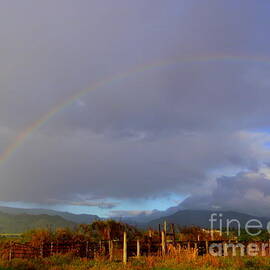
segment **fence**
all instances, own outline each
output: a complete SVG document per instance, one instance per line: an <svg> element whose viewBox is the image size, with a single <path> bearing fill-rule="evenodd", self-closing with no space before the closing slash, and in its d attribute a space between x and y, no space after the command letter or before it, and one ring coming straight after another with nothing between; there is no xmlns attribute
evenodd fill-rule
<svg viewBox="0 0 270 270"><path fill-rule="evenodd" d="M162 240L163 241L149 240L136 240L128 241L125 235L123 241L116 240L93 242L86 241L76 242L71 241L55 242L50 242L42 243L39 247L33 246L29 243L22 244L14 242L10 242L3 247L0 252L2 258L11 260L14 258L29 258L48 257L57 254L63 254L71 252L76 256L83 258L87 258L94 259L95 257L102 256L110 260L122 260L125 264L129 257L150 256L163 256L172 253L179 252L183 249L188 250L194 250L199 256L208 253L208 249L211 244L221 244L222 246L233 243L224 241L173 241L169 242ZM248 243L241 243L246 247ZM261 246L264 243L260 243Z"/></svg>

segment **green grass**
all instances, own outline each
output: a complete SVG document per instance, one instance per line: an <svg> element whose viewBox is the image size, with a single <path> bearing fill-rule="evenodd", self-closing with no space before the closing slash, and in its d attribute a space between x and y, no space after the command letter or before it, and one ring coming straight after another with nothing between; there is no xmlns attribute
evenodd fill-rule
<svg viewBox="0 0 270 270"><path fill-rule="evenodd" d="M151 257L143 257L139 259L131 259L125 267L121 262L110 262L101 258L95 260L90 260L75 258L70 254L68 255L56 255L48 258L27 260L19 259L15 259L10 262L8 261L0 261L0 270L215 270L219 269L232 270L242 270L246 269L253 270L270 270L270 257L223 257L217 258L209 256L201 257L182 256L177 258L167 257L169 258Z"/></svg>

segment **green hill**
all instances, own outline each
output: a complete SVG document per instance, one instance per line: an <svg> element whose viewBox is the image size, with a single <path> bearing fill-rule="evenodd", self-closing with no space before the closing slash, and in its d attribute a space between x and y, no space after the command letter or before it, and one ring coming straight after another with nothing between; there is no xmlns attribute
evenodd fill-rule
<svg viewBox="0 0 270 270"><path fill-rule="evenodd" d="M51 228L53 229L61 227L67 227L71 228L75 227L76 223L66 220L63 218L59 216L53 216L44 214L40 215L19 214L15 215L0 212L0 233L21 233L31 229L38 228Z"/></svg>
<svg viewBox="0 0 270 270"><path fill-rule="evenodd" d="M0 206L0 212L1 212L13 215L21 214L36 215L43 215L58 216L63 218L63 219L71 221L80 224L84 223L88 224L96 220L100 219L97 215L83 214L75 214L67 212L58 211L47 209L34 209L18 208L14 208L10 207Z"/></svg>

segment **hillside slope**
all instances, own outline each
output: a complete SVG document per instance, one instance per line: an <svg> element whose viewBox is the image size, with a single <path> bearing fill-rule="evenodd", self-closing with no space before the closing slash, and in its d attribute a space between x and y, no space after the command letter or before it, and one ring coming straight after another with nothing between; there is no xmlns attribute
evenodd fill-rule
<svg viewBox="0 0 270 270"><path fill-rule="evenodd" d="M84 223L88 224L94 221L95 220L100 219L97 215L83 214L74 214L66 212L57 211L48 209L36 209L16 208L0 206L0 212L15 215L19 214L40 215L59 216L67 220L80 224Z"/></svg>
<svg viewBox="0 0 270 270"><path fill-rule="evenodd" d="M0 233L21 233L31 229L38 228L50 228L54 229L60 227L67 227L71 228L75 227L76 223L64 219L64 218L58 216L44 215L46 214L41 215L37 215L21 214L14 215L1 212L0 213Z"/></svg>
<svg viewBox="0 0 270 270"><path fill-rule="evenodd" d="M213 211L203 210L181 210L171 215L152 220L147 225L154 228L158 228L158 224L163 224L165 219L168 223L173 223L182 226L198 226L204 228L210 228L210 222L209 220ZM217 215L222 214L223 227L226 227L226 219L236 219L240 222L242 229L248 221L252 219L257 219L262 222L262 223L265 228L267 223L270 219L263 217L256 217L249 215L241 213L229 211L216 211ZM214 217L218 220L213 223L215 228L219 228L219 222L220 218L217 216Z"/></svg>

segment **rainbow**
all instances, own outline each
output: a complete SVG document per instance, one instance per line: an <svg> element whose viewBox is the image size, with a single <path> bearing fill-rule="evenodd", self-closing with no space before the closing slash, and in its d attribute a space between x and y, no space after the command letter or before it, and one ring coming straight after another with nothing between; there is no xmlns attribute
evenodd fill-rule
<svg viewBox="0 0 270 270"><path fill-rule="evenodd" d="M90 92L111 84L115 82L118 82L131 76L135 74L140 74L153 69L160 67L168 66L179 63L188 63L213 62L220 61L247 62L270 63L270 58L263 56L244 56L222 55L218 55L214 56L207 56L185 57L180 57L163 61L159 61L152 63L136 67L132 69L122 73L118 73L107 78L101 80L95 83L89 87L74 94L68 97L59 103L50 110L19 133L15 138L11 144L7 146L7 147L0 155L0 164L7 160L25 141L33 132L42 126L50 120L56 114L65 108L69 106L79 99L86 95Z"/></svg>

